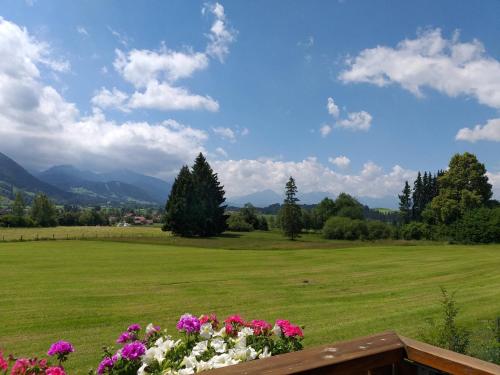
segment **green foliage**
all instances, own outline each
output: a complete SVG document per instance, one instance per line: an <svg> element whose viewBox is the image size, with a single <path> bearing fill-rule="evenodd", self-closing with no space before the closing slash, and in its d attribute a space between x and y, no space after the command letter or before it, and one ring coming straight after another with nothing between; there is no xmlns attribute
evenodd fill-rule
<svg viewBox="0 0 500 375"><path fill-rule="evenodd" d="M260 216L259 220L258 229L263 231L267 231L269 230L269 226L268 221L265 216Z"/></svg>
<svg viewBox="0 0 500 375"><path fill-rule="evenodd" d="M469 353L469 354L474 357L500 365L500 317L498 317L493 321L489 321L486 326L482 326L472 332Z"/></svg>
<svg viewBox="0 0 500 375"><path fill-rule="evenodd" d="M26 206L23 195L19 190L16 194L15 199L13 203L12 209L12 213L15 217L22 218L24 217L24 213Z"/></svg>
<svg viewBox="0 0 500 375"><path fill-rule="evenodd" d="M450 161L449 165L449 169L438 178L439 194L432 200L431 204L432 214L428 213L426 218L428 222L434 221L438 223L449 224L456 222L468 211L488 204L492 195L491 184L489 184L485 166L477 160L475 155L466 152L463 154L455 154Z"/></svg>
<svg viewBox="0 0 500 375"><path fill-rule="evenodd" d="M259 229L260 222L258 217L256 208L250 203L246 203L243 208L239 209L239 214L242 216L243 220L249 224L254 228L252 229Z"/></svg>
<svg viewBox="0 0 500 375"><path fill-rule="evenodd" d="M286 185L285 196L284 203L280 211L281 228L285 236L292 240L300 236L302 228L301 208L297 205L298 198L296 198L297 190L294 178L290 177Z"/></svg>
<svg viewBox="0 0 500 375"><path fill-rule="evenodd" d="M399 204L399 209L400 213L403 223L407 224L411 219L412 213L412 208L411 189L409 184L408 181L405 181L405 185L404 187L401 195L398 195L400 201Z"/></svg>
<svg viewBox="0 0 500 375"><path fill-rule="evenodd" d="M441 287L442 299L442 320L437 326L433 321L429 321L431 326L430 333L424 336L424 340L433 345L437 346L460 353L466 354L470 343L470 332L457 324L456 319L459 311L455 301L455 293L450 295L445 288Z"/></svg>
<svg viewBox="0 0 500 375"><path fill-rule="evenodd" d="M230 215L227 221L229 231L244 232L248 232L254 230L254 227L244 219L244 217L239 213L235 213Z"/></svg>
<svg viewBox="0 0 500 375"><path fill-rule="evenodd" d="M104 215L98 211L94 209L90 209L92 210L85 210L81 212L78 219L78 223L83 226L94 226L107 225L108 221Z"/></svg>
<svg viewBox="0 0 500 375"><path fill-rule="evenodd" d="M321 229L326 221L332 216L336 215L336 207L335 203L331 198L326 197L312 210L311 214L310 223L311 229Z"/></svg>
<svg viewBox="0 0 500 375"><path fill-rule="evenodd" d="M485 207L467 211L457 223L455 227L454 239L461 242L485 243L500 242L500 208L490 209Z"/></svg>
<svg viewBox="0 0 500 375"><path fill-rule="evenodd" d="M361 220L364 218L363 211L363 206L355 198L348 194L344 193L340 193L335 202L335 214L338 216Z"/></svg>
<svg viewBox="0 0 500 375"><path fill-rule="evenodd" d="M406 240L412 240L431 239L432 236L431 229L428 224L417 222L411 222L401 227L401 237Z"/></svg>
<svg viewBox="0 0 500 375"><path fill-rule="evenodd" d="M4 215L0 217L0 227L14 228L17 227L32 227L36 225L30 217L23 216L21 217L13 215Z"/></svg>
<svg viewBox="0 0 500 375"><path fill-rule="evenodd" d="M372 240L385 239L390 238L392 234L391 226L386 223L380 221L374 220L368 220L366 224L368 235L368 239Z"/></svg>
<svg viewBox="0 0 500 375"><path fill-rule="evenodd" d="M202 154L200 153L195 161L191 172L187 166L182 167L174 183L166 205L163 230L170 230L175 234L183 236L198 236L207 237L217 235L226 230L227 226L226 222L228 217L225 213L226 206L222 205L225 201L223 188L219 183L217 175L212 169Z"/></svg>
<svg viewBox="0 0 500 375"><path fill-rule="evenodd" d="M35 224L35 225L43 227L51 227L57 225L56 213L56 209L54 205L50 200L46 194L40 193L35 197L31 211L31 218Z"/></svg>
<svg viewBox="0 0 500 375"><path fill-rule="evenodd" d="M356 219L352 219L345 217L333 216L327 220L323 228L323 234L324 238L331 239L341 239L350 240L363 239L368 236L368 229L365 221Z"/></svg>

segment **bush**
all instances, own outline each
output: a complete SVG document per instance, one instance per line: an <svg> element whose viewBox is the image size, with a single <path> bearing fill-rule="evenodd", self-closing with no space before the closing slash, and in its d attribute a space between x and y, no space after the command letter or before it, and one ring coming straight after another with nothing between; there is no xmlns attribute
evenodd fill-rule
<svg viewBox="0 0 500 375"><path fill-rule="evenodd" d="M454 295L454 293L450 295L445 288L441 288L442 296L442 320L441 324L437 325L430 321L431 326L430 333L423 337L424 341L436 346L446 349L454 351L459 353L466 354L470 343L470 332L466 329L457 325L456 320L459 310L456 306Z"/></svg>
<svg viewBox="0 0 500 375"><path fill-rule="evenodd" d="M383 222L376 220L371 220L366 223L368 234L368 239L373 240L390 238L392 233L391 226Z"/></svg>
<svg viewBox="0 0 500 375"><path fill-rule="evenodd" d="M500 242L500 208L491 209L487 208L480 208L466 212L462 218L457 223L455 227L454 239L461 242L485 243Z"/></svg>
<svg viewBox="0 0 500 375"><path fill-rule="evenodd" d="M343 239L350 240L363 239L367 237L368 233L367 226L365 222L361 220L347 218L334 216L328 219L325 224L323 228L323 236L328 239Z"/></svg>
<svg viewBox="0 0 500 375"><path fill-rule="evenodd" d="M230 215L227 221L229 231L244 232L249 232L253 230L254 229L253 225L252 225L245 221L243 217L238 213L235 213Z"/></svg>
<svg viewBox="0 0 500 375"><path fill-rule="evenodd" d="M31 218L27 217L23 217L12 215L5 215L0 217L0 227L31 227L35 226L35 224Z"/></svg>
<svg viewBox="0 0 500 375"><path fill-rule="evenodd" d="M403 239L408 240L412 240L431 239L432 236L430 227L427 224L418 222L411 222L403 226L401 230L401 235Z"/></svg>

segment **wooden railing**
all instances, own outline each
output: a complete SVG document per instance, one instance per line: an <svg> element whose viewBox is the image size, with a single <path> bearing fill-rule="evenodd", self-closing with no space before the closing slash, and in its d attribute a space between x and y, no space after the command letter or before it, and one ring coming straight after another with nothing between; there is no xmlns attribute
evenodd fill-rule
<svg viewBox="0 0 500 375"><path fill-rule="evenodd" d="M244 363L207 372L207 374L214 375L244 374L248 375L267 374L304 374L365 375L418 375L455 374L500 375L500 366L473 358L400 336L393 332L388 332L323 346L311 348L296 352Z"/></svg>

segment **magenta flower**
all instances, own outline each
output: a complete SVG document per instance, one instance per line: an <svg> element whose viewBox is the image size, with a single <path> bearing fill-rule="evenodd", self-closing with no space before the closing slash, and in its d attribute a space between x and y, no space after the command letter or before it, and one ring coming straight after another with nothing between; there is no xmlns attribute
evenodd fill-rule
<svg viewBox="0 0 500 375"><path fill-rule="evenodd" d="M142 343L138 341L134 341L134 342L128 344L124 346L121 352L122 357L131 361L134 361L141 358L144 355L146 351L146 347Z"/></svg>
<svg viewBox="0 0 500 375"><path fill-rule="evenodd" d="M65 371L60 367L50 367L46 370L45 375L66 375Z"/></svg>
<svg viewBox="0 0 500 375"><path fill-rule="evenodd" d="M73 352L74 352L74 348L71 343L70 343L66 341L59 341L53 344L52 344L47 353L50 357L51 356L57 355L59 357L64 357Z"/></svg>
<svg viewBox="0 0 500 375"><path fill-rule="evenodd" d="M272 326L267 322L263 320L252 320L251 325L252 329L253 327L254 333L255 335L266 334L271 330Z"/></svg>
<svg viewBox="0 0 500 375"><path fill-rule="evenodd" d="M128 342L135 341L136 338L135 333L125 332L123 332L116 341L116 342L120 344L124 344Z"/></svg>
<svg viewBox="0 0 500 375"><path fill-rule="evenodd" d="M98 367L97 372L100 375L105 374L108 370L112 370L114 365L114 361L110 358L109 357L105 357L100 363Z"/></svg>
<svg viewBox="0 0 500 375"><path fill-rule="evenodd" d="M135 323L135 324L130 325L127 330L129 332L137 332L141 330L141 326L140 325Z"/></svg>
<svg viewBox="0 0 500 375"><path fill-rule="evenodd" d="M8 368L8 363L3 356L3 354L0 350L0 370L6 371Z"/></svg>
<svg viewBox="0 0 500 375"><path fill-rule="evenodd" d="M190 314L186 314L182 315L179 321L176 326L176 327L179 331L183 331L189 334L192 333L198 333L200 329L201 325L200 320L196 317L195 317Z"/></svg>

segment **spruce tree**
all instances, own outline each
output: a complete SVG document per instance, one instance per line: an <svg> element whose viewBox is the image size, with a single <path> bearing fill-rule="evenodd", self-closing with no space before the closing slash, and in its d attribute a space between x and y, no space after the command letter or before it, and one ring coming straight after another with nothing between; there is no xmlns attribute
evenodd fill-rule
<svg viewBox="0 0 500 375"><path fill-rule="evenodd" d="M412 198L412 204L413 202L412 211L412 220L420 221L421 217L421 213L423 209L422 204L423 206L423 185L422 176L420 170L414 183Z"/></svg>
<svg viewBox="0 0 500 375"><path fill-rule="evenodd" d="M183 166L180 171L173 184L165 209L164 224L162 228L163 231L169 230L178 235L186 236L190 236L194 234L193 224L195 220L195 214L193 210L193 183L191 173L187 166Z"/></svg>
<svg viewBox="0 0 500 375"><path fill-rule="evenodd" d="M284 235L292 240L299 237L302 229L302 225L301 210L297 203L300 200L296 197L297 189L294 178L291 176L286 184L285 193L285 198L284 203L281 209L281 227Z"/></svg>
<svg viewBox="0 0 500 375"><path fill-rule="evenodd" d="M399 206L400 213L402 220L405 224L411 221L412 215L412 208L411 189L409 184L408 181L405 181L405 185L404 187L401 195L398 195L400 201Z"/></svg>
<svg viewBox="0 0 500 375"><path fill-rule="evenodd" d="M24 212L26 205L22 193L18 191L16 194L14 202L12 208L12 212L13 216L19 219L24 217Z"/></svg>
<svg viewBox="0 0 500 375"><path fill-rule="evenodd" d="M225 202L223 185L221 186L217 175L212 169L201 152L196 159L192 169L193 189L193 207L196 214L195 222L195 231L197 235L204 236L212 236L220 234L227 229L227 221L228 217L225 213L226 206L222 204Z"/></svg>

